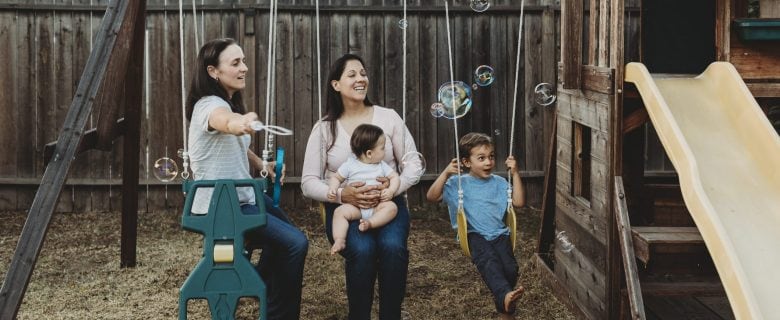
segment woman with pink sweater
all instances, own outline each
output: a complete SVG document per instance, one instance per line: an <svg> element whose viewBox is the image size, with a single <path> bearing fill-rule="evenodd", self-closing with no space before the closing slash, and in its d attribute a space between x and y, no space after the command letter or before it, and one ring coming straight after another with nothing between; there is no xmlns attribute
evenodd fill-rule
<svg viewBox="0 0 780 320"><path fill-rule="evenodd" d="M355 128L362 124L372 124L381 128L386 136L384 162L400 172L400 185L393 199L398 208L397 216L385 226L363 232L358 229L359 221L350 222L346 242L346 248L338 253L344 257L349 311L349 319L370 319L374 292L374 283L379 280L379 319L401 319L401 307L405 293L408 265L407 239L409 231L409 211L402 194L419 179L420 168L406 168L402 171L397 169L404 155L417 150L411 135L401 118L394 110L374 105L367 97L369 82L363 61L358 55L346 54L335 62L328 76L325 116L314 125L307 144L302 175L302 191L305 196L324 203L326 212L326 235L333 244L332 226L333 212L340 204L348 203L360 208L373 208L380 202L380 190L386 188L388 184L367 186L360 183L345 185L338 189L335 203L328 199L328 180L351 154L350 138Z"/></svg>

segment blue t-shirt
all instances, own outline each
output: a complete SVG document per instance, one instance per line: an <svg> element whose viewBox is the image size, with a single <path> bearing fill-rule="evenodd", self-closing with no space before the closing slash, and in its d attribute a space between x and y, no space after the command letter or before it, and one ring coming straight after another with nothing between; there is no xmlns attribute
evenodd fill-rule
<svg viewBox="0 0 780 320"><path fill-rule="evenodd" d="M494 175L484 179L475 177L469 174L462 174L461 179L461 187L463 191L463 206L468 222L468 233L476 232L489 241L495 239L501 235L509 235L509 231L504 222L507 206L507 194L508 182L502 177ZM443 202L447 205L453 229L457 229L456 215L458 206L458 176L451 176L445 184L443 194Z"/></svg>

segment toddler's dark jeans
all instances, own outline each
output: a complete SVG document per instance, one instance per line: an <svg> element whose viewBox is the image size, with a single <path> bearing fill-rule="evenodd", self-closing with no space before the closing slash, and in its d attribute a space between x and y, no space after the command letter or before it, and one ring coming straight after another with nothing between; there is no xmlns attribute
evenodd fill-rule
<svg viewBox="0 0 780 320"><path fill-rule="evenodd" d="M513 291L518 279L518 264L513 254L509 235L503 235L491 241L486 240L485 238L477 233L469 233L468 238L469 246L472 257L472 261L476 266L484 281L494 296L494 301L496 309L499 313L507 313L504 307L504 298L508 292ZM510 310L511 314L515 310Z"/></svg>

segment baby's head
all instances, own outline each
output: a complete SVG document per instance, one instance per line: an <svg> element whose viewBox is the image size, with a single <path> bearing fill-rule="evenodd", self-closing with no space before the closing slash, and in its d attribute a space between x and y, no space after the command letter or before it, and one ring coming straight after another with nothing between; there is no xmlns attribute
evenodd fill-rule
<svg viewBox="0 0 780 320"><path fill-rule="evenodd" d="M483 178L490 176L494 168L495 162L494 145L492 139L487 135L480 133L468 133L461 138L459 142L459 151L461 156L461 160L464 166L467 167L471 175Z"/></svg>
<svg viewBox="0 0 780 320"><path fill-rule="evenodd" d="M384 159L385 153L385 136L382 129L377 126L369 124L360 124L353 132L350 142L351 149L359 161L366 163L379 163Z"/></svg>

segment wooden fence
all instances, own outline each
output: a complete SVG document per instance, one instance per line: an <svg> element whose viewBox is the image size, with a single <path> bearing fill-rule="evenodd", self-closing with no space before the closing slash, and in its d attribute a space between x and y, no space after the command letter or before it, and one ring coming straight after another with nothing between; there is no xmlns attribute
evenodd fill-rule
<svg viewBox="0 0 780 320"><path fill-rule="evenodd" d="M44 170L43 146L56 139L90 50L92 40L105 8L106 0L12 0L0 5L0 55L7 65L0 78L0 121L6 126L0 137L4 152L0 153L0 210L27 210ZM492 0L490 9L480 14L469 9L469 1L457 1L449 6L455 79L473 84L473 70L481 64L494 67L496 80L492 85L472 91L473 110L459 121L459 132L480 131L494 136L500 171L509 148L520 5L518 1ZM179 183L160 183L149 171L156 159L167 156L182 165L176 151L182 148L181 84L178 1L147 1L147 20L144 113L142 120L141 184L140 211L151 211L181 207L182 200ZM320 74L325 79L331 62L346 52L358 53L366 60L370 83L369 98L402 114L403 29L398 26L404 11L400 0L321 0L320 21ZM275 111L271 122L295 131L292 137L277 137L277 144L286 148L289 183L285 187L285 201L300 208L309 202L302 201L298 185L308 134L317 118L317 29L313 0L279 0L275 78ZM440 84L449 81L447 33L443 1L407 1L407 87L406 122L427 162L426 180L409 190L410 203L421 204L430 179L454 156L455 141L452 122L435 118L428 112ZM560 24L558 4L551 0L527 0L521 51L514 151L525 177L530 205L539 206L542 194L541 187L553 109L535 104L533 89L539 82L555 83L559 49ZM193 18L191 2L185 1L184 26L185 79L189 79L196 51L194 26L205 29L203 38L236 37L244 49L250 70L245 95L248 109L257 112L264 121L266 99L269 15L267 1L236 1L196 0L197 17ZM57 207L59 212L106 211L119 209L122 158L120 138L112 152L90 151L78 156ZM253 138L255 151L260 152L262 135Z"/></svg>

